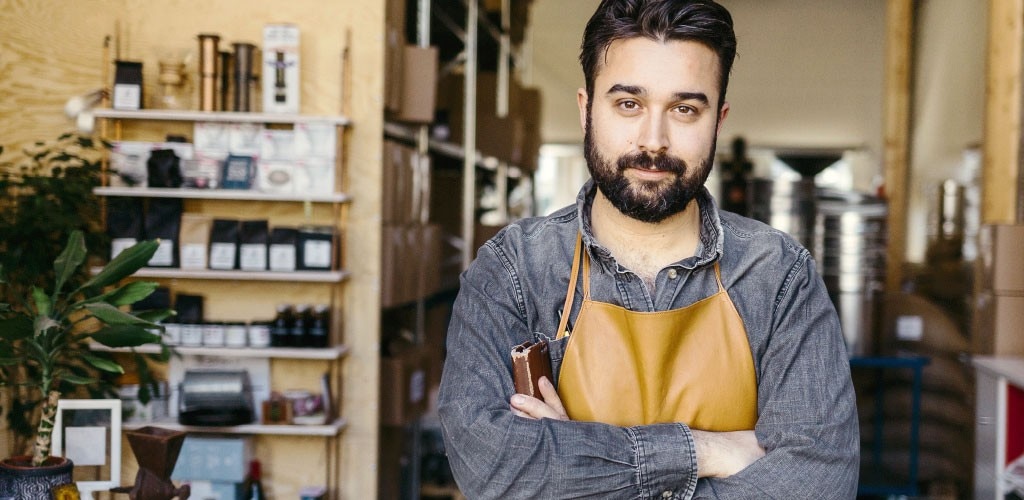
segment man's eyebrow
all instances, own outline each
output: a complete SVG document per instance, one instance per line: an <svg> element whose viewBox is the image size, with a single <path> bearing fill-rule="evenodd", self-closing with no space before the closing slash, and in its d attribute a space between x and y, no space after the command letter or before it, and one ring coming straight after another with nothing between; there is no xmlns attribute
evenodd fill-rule
<svg viewBox="0 0 1024 500"><path fill-rule="evenodd" d="M633 85L619 84L614 84L607 92L608 95L621 92L639 96L645 96L647 93L646 89L638 86Z"/></svg>
<svg viewBox="0 0 1024 500"><path fill-rule="evenodd" d="M705 93L699 92L678 92L673 95L676 101L680 101L695 100L699 101L705 105L708 105L710 101Z"/></svg>

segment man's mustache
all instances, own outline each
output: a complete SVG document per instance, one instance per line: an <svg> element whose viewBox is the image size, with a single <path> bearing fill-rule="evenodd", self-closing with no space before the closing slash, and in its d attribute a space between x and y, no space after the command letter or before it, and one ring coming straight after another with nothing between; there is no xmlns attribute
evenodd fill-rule
<svg viewBox="0 0 1024 500"><path fill-rule="evenodd" d="M687 167L684 161L679 158L665 154L652 155L642 152L636 152L618 157L617 165L620 172L630 168L666 171L682 175L685 171Z"/></svg>

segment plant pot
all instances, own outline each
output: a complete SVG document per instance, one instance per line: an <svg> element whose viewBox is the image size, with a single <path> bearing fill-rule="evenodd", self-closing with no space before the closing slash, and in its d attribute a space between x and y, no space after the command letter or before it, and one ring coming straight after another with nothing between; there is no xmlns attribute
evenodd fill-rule
<svg viewBox="0 0 1024 500"><path fill-rule="evenodd" d="M53 487L72 482L72 473L73 465L72 461L63 457L49 457L44 465L37 467L31 466L31 456L14 456L0 461L0 499L11 498L22 500L50 500Z"/></svg>

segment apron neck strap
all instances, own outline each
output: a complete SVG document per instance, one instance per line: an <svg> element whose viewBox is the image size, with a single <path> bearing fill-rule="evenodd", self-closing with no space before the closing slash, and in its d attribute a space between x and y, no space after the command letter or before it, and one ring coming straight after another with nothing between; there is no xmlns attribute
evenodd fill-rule
<svg viewBox="0 0 1024 500"><path fill-rule="evenodd" d="M723 285L721 277L719 261L717 259L714 263L714 269L719 291L721 293L725 291L724 285Z"/></svg>
<svg viewBox="0 0 1024 500"><path fill-rule="evenodd" d="M581 260L581 256L584 251L582 243L582 235L578 231L574 250L574 254L567 293L561 312L561 318L556 334L559 339L566 335L568 322L571 312ZM589 277L585 270L584 281L586 289L586 294L589 295ZM589 258L585 265L585 269L589 271Z"/></svg>

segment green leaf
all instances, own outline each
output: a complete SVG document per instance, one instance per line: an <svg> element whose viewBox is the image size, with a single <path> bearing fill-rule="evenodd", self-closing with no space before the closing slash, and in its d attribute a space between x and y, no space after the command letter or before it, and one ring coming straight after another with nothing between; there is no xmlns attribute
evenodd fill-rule
<svg viewBox="0 0 1024 500"><path fill-rule="evenodd" d="M110 325L143 325L153 327L158 327L160 326L137 317L130 313L122 311L116 307L106 303L101 302L99 303L92 303L85 306L85 308L101 321Z"/></svg>
<svg viewBox="0 0 1024 500"><path fill-rule="evenodd" d="M92 334L91 338L102 345L113 348L130 347L136 347L147 344L159 343L160 339L159 335L154 334L139 326L133 325L110 325Z"/></svg>
<svg viewBox="0 0 1024 500"><path fill-rule="evenodd" d="M154 282L135 281L104 294L104 301L114 306L130 305L149 296L159 285Z"/></svg>
<svg viewBox="0 0 1024 500"><path fill-rule="evenodd" d="M169 317L177 314L175 310L171 309L154 309L152 310L136 311L132 313L139 318L154 323L158 323Z"/></svg>
<svg viewBox="0 0 1024 500"><path fill-rule="evenodd" d="M49 316L51 313L52 304L50 299L41 288L33 286L32 289L32 295L34 304L35 304L37 313L41 316Z"/></svg>
<svg viewBox="0 0 1024 500"><path fill-rule="evenodd" d="M56 279L56 285L53 291L54 298L59 294L66 282L82 264L86 257L86 247L83 233L79 230L75 230L69 235L66 247L56 259L54 262L54 268Z"/></svg>
<svg viewBox="0 0 1024 500"><path fill-rule="evenodd" d="M76 292L86 288L101 288L111 285L132 274L147 264L155 253L159 245L158 240L148 240L137 243L120 253Z"/></svg>
<svg viewBox="0 0 1024 500"><path fill-rule="evenodd" d="M82 356L84 360L97 369L111 373L122 374L124 373L124 369L117 363L109 359L100 357L87 353L83 353Z"/></svg>
<svg viewBox="0 0 1024 500"><path fill-rule="evenodd" d="M68 373L62 375L61 379L67 382L78 385L91 385L97 383L98 379L90 377L86 377Z"/></svg>

